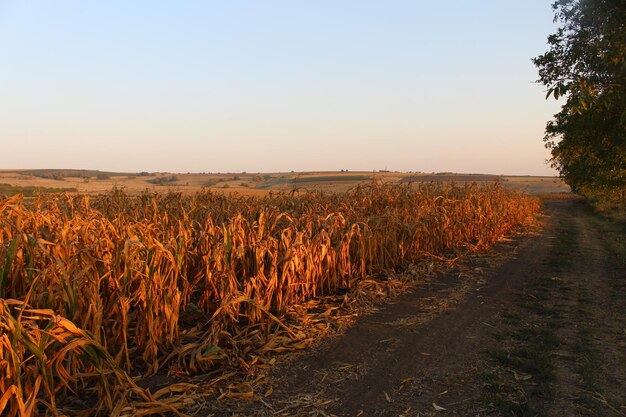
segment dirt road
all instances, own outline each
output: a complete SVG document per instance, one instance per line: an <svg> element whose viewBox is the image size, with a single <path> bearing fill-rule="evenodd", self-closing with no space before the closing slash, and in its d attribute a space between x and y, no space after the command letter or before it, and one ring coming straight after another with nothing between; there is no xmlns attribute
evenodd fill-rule
<svg viewBox="0 0 626 417"><path fill-rule="evenodd" d="M625 225L600 218L578 202L563 201L547 204L544 229L540 235L503 244L497 250L503 262L481 271L477 265L470 274L460 273L449 274L412 290L373 313L362 317L344 334L325 341L313 351L282 361L272 372L268 380L273 395L253 402L223 402L206 415L221 416L543 416L625 416L626 412L626 231Z"/></svg>

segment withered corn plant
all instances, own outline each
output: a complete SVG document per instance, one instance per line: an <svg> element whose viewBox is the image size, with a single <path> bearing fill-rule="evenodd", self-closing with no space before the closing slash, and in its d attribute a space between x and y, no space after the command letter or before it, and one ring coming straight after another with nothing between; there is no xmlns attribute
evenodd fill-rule
<svg viewBox="0 0 626 417"><path fill-rule="evenodd" d="M373 184L342 194L309 193L297 196L280 194L264 198L226 196L205 191L187 197L177 193L130 196L119 190L97 196L47 195L29 201L19 196L0 200L0 412L23 416L69 412L72 397L93 398L91 415L153 414L185 406L181 397L161 397L135 387L132 377L144 378L164 370L180 372L210 372L222 366L239 366L252 348L262 352L302 345L307 335L285 323L285 313L294 306L333 292L353 290L362 283L377 286L370 276L421 262L435 256L485 249L532 218L540 206L537 199L502 189L498 184L483 187L427 184L409 186ZM190 387L179 386L170 392L182 392Z"/></svg>

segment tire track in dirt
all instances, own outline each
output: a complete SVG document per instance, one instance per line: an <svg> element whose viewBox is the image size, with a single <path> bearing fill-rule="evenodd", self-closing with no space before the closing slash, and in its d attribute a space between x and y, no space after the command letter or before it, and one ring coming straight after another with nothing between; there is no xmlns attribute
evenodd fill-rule
<svg viewBox="0 0 626 417"><path fill-rule="evenodd" d="M563 216L576 239L577 247L567 266L557 278L561 283L559 291L570 295L569 302L560 309L560 319L568 324L557 331L562 349L566 351L555 364L557 379L554 404L550 408L549 415L557 416L574 415L593 415L618 416L626 414L626 399L624 388L626 380L626 314L625 292L620 292L619 279L624 280L623 258L621 269L598 225L593 223L588 213L578 205Z"/></svg>

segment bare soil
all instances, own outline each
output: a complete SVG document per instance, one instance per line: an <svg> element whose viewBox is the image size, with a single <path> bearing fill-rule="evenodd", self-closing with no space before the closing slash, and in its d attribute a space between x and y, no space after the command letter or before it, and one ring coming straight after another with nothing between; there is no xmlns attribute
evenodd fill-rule
<svg viewBox="0 0 626 417"><path fill-rule="evenodd" d="M569 416L626 416L626 249L624 225L601 218L580 203L573 201L556 201L546 205L543 231L535 236L516 239L499 245L488 266L478 261L463 272L450 273L414 288L371 314L363 316L342 334L323 341L313 350L283 357L270 373L263 391L268 395L248 401L223 400L209 404L197 415L216 416Z"/></svg>

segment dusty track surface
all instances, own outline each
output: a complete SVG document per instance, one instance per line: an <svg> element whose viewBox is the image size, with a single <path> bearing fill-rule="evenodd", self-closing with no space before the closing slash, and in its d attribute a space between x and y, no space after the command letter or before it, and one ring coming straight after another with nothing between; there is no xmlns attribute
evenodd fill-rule
<svg viewBox="0 0 626 417"><path fill-rule="evenodd" d="M342 335L325 340L315 350L282 360L267 379L273 395L250 402L221 402L203 415L226 416L488 416L626 416L626 269L623 228L613 229L614 224L591 214L588 209L575 202L564 201L548 204L542 234L500 245L489 269L471 268L472 272L448 274L427 284L415 288L371 314L362 317Z"/></svg>

